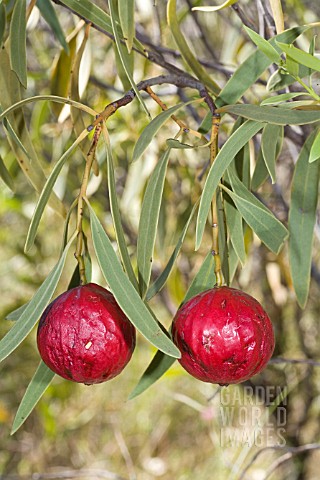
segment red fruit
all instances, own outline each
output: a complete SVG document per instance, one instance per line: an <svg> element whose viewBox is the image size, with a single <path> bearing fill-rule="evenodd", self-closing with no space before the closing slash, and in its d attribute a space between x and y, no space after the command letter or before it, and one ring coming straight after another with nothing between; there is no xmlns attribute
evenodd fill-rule
<svg viewBox="0 0 320 480"><path fill-rule="evenodd" d="M182 355L179 361L186 371L199 380L223 385L243 382L261 371L267 364L273 352L275 342L272 324L268 316L257 300L242 291L224 286L211 289L197 295L184 304L177 312L173 322L172 334L174 342L180 350Z"/></svg>
<svg viewBox="0 0 320 480"><path fill-rule="evenodd" d="M92 384L104 382L118 375L124 368L129 361L135 348L135 329L120 308L111 293L100 286L91 283L86 285L74 288L57 297L45 310L40 320L37 335L38 349L43 360L49 368L62 377L79 383Z"/></svg>

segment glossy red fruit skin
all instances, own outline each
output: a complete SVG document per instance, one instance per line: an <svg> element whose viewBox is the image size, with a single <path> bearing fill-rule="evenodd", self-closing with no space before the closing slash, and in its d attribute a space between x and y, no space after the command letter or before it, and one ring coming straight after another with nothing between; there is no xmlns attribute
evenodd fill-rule
<svg viewBox="0 0 320 480"><path fill-rule="evenodd" d="M112 294L104 288L93 283L89 283L72 289L60 295L46 308L39 322L37 334L37 344L41 358L48 367L63 378L80 383L91 384L102 383L115 377L121 372L129 361L135 348L136 335L135 329L117 304Z"/></svg>
<svg viewBox="0 0 320 480"><path fill-rule="evenodd" d="M258 301L249 295L237 289L224 286L211 289L197 295L185 303L177 312L173 322L172 333L174 342L181 352L182 357L179 361L184 369L190 374L201 381L225 385L243 382L261 371L267 364L273 353L275 342L272 324L268 316Z"/></svg>

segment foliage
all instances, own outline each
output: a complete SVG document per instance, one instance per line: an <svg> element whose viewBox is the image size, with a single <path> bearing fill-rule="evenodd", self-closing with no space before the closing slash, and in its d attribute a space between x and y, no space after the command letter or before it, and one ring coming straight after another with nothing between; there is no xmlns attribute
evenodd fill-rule
<svg viewBox="0 0 320 480"><path fill-rule="evenodd" d="M179 305L193 295L220 283L222 273L226 283L249 289L283 319L275 321L278 357L297 354L286 342L284 331L299 344L298 326L292 326L286 312L313 312L318 298L314 293L319 283L319 243L318 208L320 141L320 100L318 84L320 61L317 55L317 18L307 23L304 16L311 15L310 2L291 1L282 12L281 2L271 0L270 7L243 1L226 1L214 6L199 1L163 2L116 1L102 2L68 0L8 1L0 1L0 118L1 122L0 167L3 223L11 226L2 233L7 255L25 262L26 279L13 276L7 291L10 296L2 313L16 323L1 322L4 334L0 342L0 360L6 359L22 343L32 342L29 335L48 303L62 290L91 277L106 284L139 332L147 355L141 360L142 378L133 378L131 400L142 393L169 371L179 354L169 335L172 316ZM13 432L18 430L40 400L38 409L44 408L42 393L52 391L52 373L40 364L26 391L13 424ZM277 382L284 372L272 365L273 378L258 376L260 382ZM301 352L312 359L315 349L309 336ZM215 211L219 229L214 233ZM243 469L240 453L236 465ZM20 223L17 231L10 222ZM312 327L320 334L312 319Z"/></svg>

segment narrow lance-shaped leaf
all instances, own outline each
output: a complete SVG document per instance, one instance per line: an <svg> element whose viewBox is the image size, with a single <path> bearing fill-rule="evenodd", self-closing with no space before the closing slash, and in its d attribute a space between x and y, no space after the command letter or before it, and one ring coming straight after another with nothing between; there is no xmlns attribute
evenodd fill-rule
<svg viewBox="0 0 320 480"><path fill-rule="evenodd" d="M150 313L147 307L141 299L138 293L124 272L110 241L106 233L89 203L90 218L92 238L95 251L102 273L106 280L117 302L126 315L139 331L155 346L168 355L176 358L180 358L180 352Z"/></svg>
<svg viewBox="0 0 320 480"><path fill-rule="evenodd" d="M76 235L73 236L67 245L60 259L33 297L28 303L22 314L9 331L0 342L0 361L4 360L13 351L17 348L30 332L49 303L55 290L63 270L64 265L68 251Z"/></svg>
<svg viewBox="0 0 320 480"><path fill-rule="evenodd" d="M31 413L38 402L50 384L55 375L55 373L48 368L43 361L40 361L39 365L31 381L28 386L23 398L20 404L12 425L11 435L15 433L22 425Z"/></svg>
<svg viewBox="0 0 320 480"><path fill-rule="evenodd" d="M230 6L236 3L239 0L227 0L218 6L209 6L197 7L193 7L192 10L197 10L205 12L212 12L220 10Z"/></svg>
<svg viewBox="0 0 320 480"><path fill-rule="evenodd" d="M169 276L175 263L175 261L179 254L181 248L188 229L197 207L199 202L197 201L193 208L191 212L184 228L180 236L177 244L166 266L160 275L156 280L149 288L146 295L146 300L148 301L161 290Z"/></svg>
<svg viewBox="0 0 320 480"><path fill-rule="evenodd" d="M158 350L136 386L130 394L129 399L133 399L145 391L164 375L167 370L172 366L176 359L168 356ZM194 278L189 288L183 301L184 303L194 296L201 292L214 287L215 283L214 264L214 258L210 251L206 257L196 276Z"/></svg>
<svg viewBox="0 0 320 480"><path fill-rule="evenodd" d="M311 147L309 159L310 164L320 158L320 131L319 129Z"/></svg>
<svg viewBox="0 0 320 480"><path fill-rule="evenodd" d="M126 243L124 233L122 226L121 218L116 191L116 186L114 174L114 168L112 152L109 137L105 126L103 126L104 137L106 141L107 157L108 179L108 183L109 197L112 217L121 259L124 267L131 282L138 291L138 284L131 262Z"/></svg>
<svg viewBox="0 0 320 480"><path fill-rule="evenodd" d="M5 165L1 155L0 156L0 176L6 185L13 191L14 191L14 184L13 179Z"/></svg>
<svg viewBox="0 0 320 480"><path fill-rule="evenodd" d="M277 125L267 124L264 128L262 133L261 144L261 148L264 160L273 183L275 183L276 179L276 171L275 169L277 153L277 145L278 139L283 133L283 127Z"/></svg>
<svg viewBox="0 0 320 480"><path fill-rule="evenodd" d="M305 124L319 122L320 118L319 111L290 110L282 107L268 106L263 106L244 104L238 105L227 105L217 110L218 113L232 113L236 115L239 115L245 118L257 121L280 125L303 125Z"/></svg>
<svg viewBox="0 0 320 480"><path fill-rule="evenodd" d="M238 258L243 266L247 258L246 257L242 220L242 216L235 206L231 201L226 200L224 204L225 208L228 229L231 241Z"/></svg>
<svg viewBox="0 0 320 480"><path fill-rule="evenodd" d="M273 104L277 104L285 102L288 100L290 100L299 96L305 96L309 98L311 98L309 94L301 92L295 92L291 93L286 93L269 97L263 100L260 104L261 106L266 105Z"/></svg>
<svg viewBox="0 0 320 480"><path fill-rule="evenodd" d="M252 194L232 172L229 172L229 176L233 190L233 191L223 187L233 201L246 222L269 249L278 255L288 235L288 231L280 221Z"/></svg>
<svg viewBox="0 0 320 480"><path fill-rule="evenodd" d="M10 26L10 62L12 70L15 72L21 84L26 88L27 86L27 71L26 48L26 0L15 0Z"/></svg>
<svg viewBox="0 0 320 480"><path fill-rule="evenodd" d="M218 107L223 106L221 105L236 103L242 96L256 81L270 65L273 62L266 56L260 54L262 53L258 50L250 55L237 69L221 91L215 102ZM310 28L310 26L307 25L299 27L294 27L285 31L269 40L269 43L279 51L281 50L277 46L276 41L291 43L304 32Z"/></svg>
<svg viewBox="0 0 320 480"><path fill-rule="evenodd" d="M129 65L127 55L129 54L124 50L124 46L122 45L118 29L117 30L116 16L117 0L109 0L110 15L112 28L114 37L117 47L120 58L122 62L123 67L127 75L129 81L135 93L137 98L148 117L151 118L150 114L135 82Z"/></svg>
<svg viewBox="0 0 320 480"><path fill-rule="evenodd" d="M222 147L209 171L203 190L201 197L197 220L196 233L196 250L200 247L213 195L219 183L222 176L235 156L241 149L241 148L265 125L259 122L247 121L236 130Z"/></svg>
<svg viewBox="0 0 320 480"><path fill-rule="evenodd" d="M295 167L291 190L291 198L288 223L290 235L289 240L289 252L290 266L293 284L299 305L304 308L306 304L309 290L312 255L312 249L318 197L318 192L320 169L320 162L309 163L310 150L318 132L313 132L308 138L301 150L298 160Z"/></svg>
<svg viewBox="0 0 320 480"><path fill-rule="evenodd" d="M6 10L4 5L1 1L0 6L0 46L2 43L3 39L6 28Z"/></svg>
<svg viewBox="0 0 320 480"><path fill-rule="evenodd" d="M118 0L118 6L120 23L125 40L128 51L130 53L133 45L133 41L135 33L135 19L134 15L135 5L135 0Z"/></svg>
<svg viewBox="0 0 320 480"><path fill-rule="evenodd" d="M182 108L194 102L199 102L199 100L194 100L185 103L181 103L162 112L151 121L145 128L138 139L135 145L133 153L132 162L137 161L143 154L157 133L164 124L168 121L170 117Z"/></svg>
<svg viewBox="0 0 320 480"><path fill-rule="evenodd" d="M66 152L62 156L56 164L47 180L45 185L41 193L30 224L26 241L25 247L25 251L28 252L33 244L43 212L48 201L53 188L61 170L65 163L79 143L87 136L89 132L85 129L78 138Z"/></svg>
<svg viewBox="0 0 320 480"><path fill-rule="evenodd" d="M281 2L281 0L269 0L276 27L276 30L278 34L284 31L284 17Z"/></svg>
<svg viewBox="0 0 320 480"><path fill-rule="evenodd" d="M37 6L39 9L42 16L51 28L54 34L67 54L69 53L69 48L65 38L64 33L60 24L58 17L54 8L50 0L37 0Z"/></svg>
<svg viewBox="0 0 320 480"><path fill-rule="evenodd" d="M298 63L303 65L316 71L320 71L320 61L318 58L291 45L277 41L277 45L289 56L294 59Z"/></svg>
<svg viewBox="0 0 320 480"><path fill-rule="evenodd" d="M137 262L139 282L139 286L141 297L144 298L149 285L152 266L152 259L156 236L165 179L170 153L170 149L167 149L158 162L151 175L147 185L143 200L139 224L137 247Z"/></svg>
<svg viewBox="0 0 320 480"><path fill-rule="evenodd" d="M266 40L254 31L252 30L248 27L244 25L243 27L251 39L259 49L262 52L273 62L277 63L277 64L281 62L281 57L277 50Z"/></svg>
<svg viewBox="0 0 320 480"><path fill-rule="evenodd" d="M168 24L170 28L175 41L183 57L187 64L201 81L211 90L213 94L217 96L221 90L218 84L209 76L207 72L198 61L190 49L187 43L183 34L181 33L177 17L176 6L176 0L168 0L167 7L167 16Z"/></svg>

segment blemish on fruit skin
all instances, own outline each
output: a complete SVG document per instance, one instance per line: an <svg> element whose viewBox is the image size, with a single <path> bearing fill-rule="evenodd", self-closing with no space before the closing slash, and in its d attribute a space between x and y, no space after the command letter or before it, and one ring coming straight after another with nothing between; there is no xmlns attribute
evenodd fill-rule
<svg viewBox="0 0 320 480"><path fill-rule="evenodd" d="M91 345L92 347L92 342L90 341L85 345L85 349L88 349L86 350L90 349Z"/></svg>

